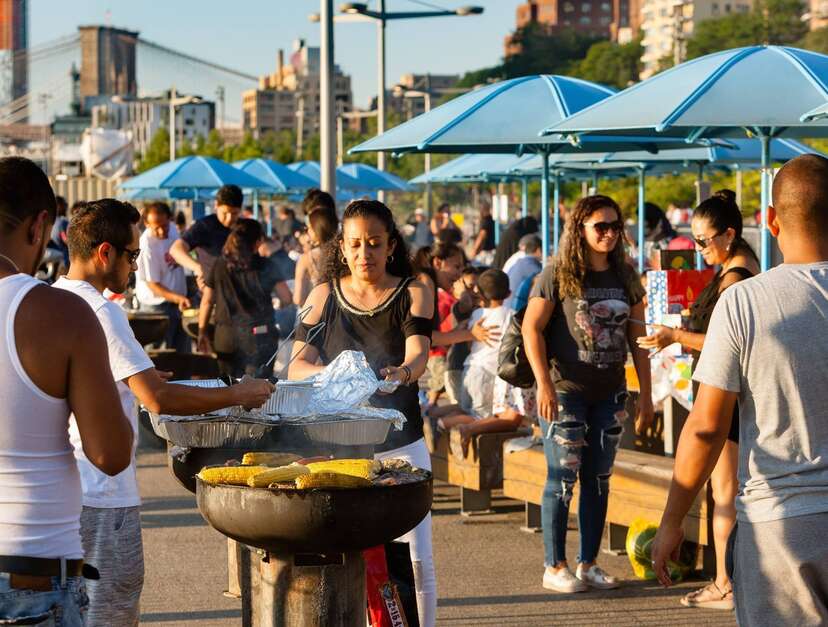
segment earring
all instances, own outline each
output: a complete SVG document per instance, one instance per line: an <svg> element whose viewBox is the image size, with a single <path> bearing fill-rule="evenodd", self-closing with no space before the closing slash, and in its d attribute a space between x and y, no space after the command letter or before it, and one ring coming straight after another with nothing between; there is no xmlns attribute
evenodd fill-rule
<svg viewBox="0 0 828 627"><path fill-rule="evenodd" d="M340 257L340 261L342 264L343 265L347 265L347 262L344 256L345 255L341 255Z"/></svg>
<svg viewBox="0 0 828 627"><path fill-rule="evenodd" d="M392 255L389 255L387 259L387 263L393 263L394 259L393 253Z"/></svg>

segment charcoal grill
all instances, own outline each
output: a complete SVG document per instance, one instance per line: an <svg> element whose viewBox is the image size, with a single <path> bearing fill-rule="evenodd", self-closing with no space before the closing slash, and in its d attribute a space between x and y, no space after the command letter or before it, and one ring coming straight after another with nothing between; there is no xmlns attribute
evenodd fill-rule
<svg viewBox="0 0 828 627"><path fill-rule="evenodd" d="M361 550L389 542L414 528L428 514L432 499L432 479L429 473L419 482L393 486L377 486L353 489L284 490L208 484L197 479L197 502L202 515L212 527L241 544L260 549L262 554L250 553L248 577L250 594L243 594L246 622L257 627L319 627L333 625L365 627L366 619L366 582Z"/></svg>
<svg viewBox="0 0 828 627"><path fill-rule="evenodd" d="M138 342L143 346L160 342L164 340L166 332L170 322L168 316L161 314L148 313L136 311L128 311L127 315L129 323Z"/></svg>

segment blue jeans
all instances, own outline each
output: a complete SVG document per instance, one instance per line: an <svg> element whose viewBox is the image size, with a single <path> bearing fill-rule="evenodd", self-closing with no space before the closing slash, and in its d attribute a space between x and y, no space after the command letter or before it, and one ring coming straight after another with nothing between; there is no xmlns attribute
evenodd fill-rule
<svg viewBox="0 0 828 627"><path fill-rule="evenodd" d="M581 393L558 392L559 420L553 423L540 419L544 450L547 462L547 477L542 502L542 525L546 566L553 566L566 560L566 537L569 507L576 481L580 478L578 516L580 535L579 563L593 562L597 557L606 518L610 477L626 414L624 409L627 393L623 390L604 400L596 401Z"/></svg>
<svg viewBox="0 0 828 627"><path fill-rule="evenodd" d="M0 625L34 625L64 627L83 627L88 601L83 577L67 577L63 586L59 577L52 577L52 591L37 591L10 588L10 577L8 573L0 573Z"/></svg>

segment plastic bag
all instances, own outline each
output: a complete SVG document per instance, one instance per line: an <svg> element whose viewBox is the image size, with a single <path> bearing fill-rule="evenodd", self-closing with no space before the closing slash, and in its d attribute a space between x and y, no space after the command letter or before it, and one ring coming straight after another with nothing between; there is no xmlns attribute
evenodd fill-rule
<svg viewBox="0 0 828 627"><path fill-rule="evenodd" d="M629 528L626 539L626 551L635 575L638 579L653 580L657 577L652 569L652 543L658 529L656 524L641 518L635 518ZM668 568L670 576L673 581L680 581L692 571L696 562L696 555L697 545L689 542L683 542L680 551L678 562L668 561Z"/></svg>
<svg viewBox="0 0 828 627"><path fill-rule="evenodd" d="M392 583L387 563L385 547L381 545L363 551L362 555L366 566L366 579L369 625L373 627L408 627L405 613L395 585Z"/></svg>

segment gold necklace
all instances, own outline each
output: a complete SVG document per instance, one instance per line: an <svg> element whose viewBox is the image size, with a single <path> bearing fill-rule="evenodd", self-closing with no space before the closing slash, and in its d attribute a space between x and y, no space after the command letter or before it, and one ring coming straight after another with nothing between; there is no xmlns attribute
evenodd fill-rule
<svg viewBox="0 0 828 627"><path fill-rule="evenodd" d="M372 311L376 309L379 305L383 303L385 298L388 293L392 288L387 288L383 290L380 296L376 301L376 303L372 306L368 306L362 298L353 288L354 287L349 286L351 290L353 295L356 299L361 308L366 311Z"/></svg>

